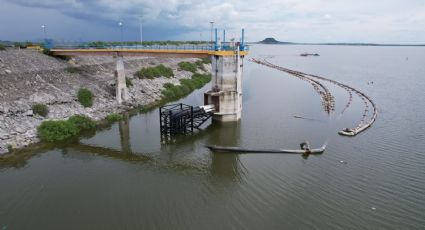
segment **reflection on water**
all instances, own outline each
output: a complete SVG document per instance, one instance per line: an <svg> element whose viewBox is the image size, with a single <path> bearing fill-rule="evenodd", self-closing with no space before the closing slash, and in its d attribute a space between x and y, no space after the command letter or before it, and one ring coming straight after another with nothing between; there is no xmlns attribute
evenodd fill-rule
<svg viewBox="0 0 425 230"><path fill-rule="evenodd" d="M217 153L211 152L211 174L213 177L217 177L223 180L234 181L240 179L241 175L241 170L242 166L239 160L239 155L231 153ZM241 122L240 122L219 123L221 122L214 123L215 127L214 131L208 136L208 144L216 145L231 146L238 146L240 142Z"/></svg>
<svg viewBox="0 0 425 230"><path fill-rule="evenodd" d="M120 139L121 143L121 151L126 153L130 153L131 151L130 134L129 129L130 131L129 124L129 116L127 112L124 116L124 119L118 122L119 126Z"/></svg>
<svg viewBox="0 0 425 230"><path fill-rule="evenodd" d="M176 136L169 140L160 139L158 111L132 116L83 135L80 139L58 145L41 144L0 159L0 229L258 229L421 229L425 224L425 184L423 178L425 174L425 155L420 150L425 149L424 132L424 82L421 77L425 75L424 50L419 48L399 47L280 46L253 46L250 52L252 56L271 55L274 63L290 68L325 76L356 87L369 94L376 102L381 115L376 123L370 129L354 138L339 137L335 132L357 122L362 113L362 101L354 101L341 118L329 119L321 110L320 100L309 85L275 71L247 62L244 67L244 107L241 121L232 123L208 123L193 136ZM324 154L303 159L300 155L212 153L204 145L240 146L250 148L297 148L302 140L309 140L314 149L329 139L329 144ZM202 105L205 87L179 102L192 105ZM332 88L338 112L347 102L347 92ZM320 57L304 58L298 55L305 51L320 53ZM295 119L294 114L312 119Z"/></svg>

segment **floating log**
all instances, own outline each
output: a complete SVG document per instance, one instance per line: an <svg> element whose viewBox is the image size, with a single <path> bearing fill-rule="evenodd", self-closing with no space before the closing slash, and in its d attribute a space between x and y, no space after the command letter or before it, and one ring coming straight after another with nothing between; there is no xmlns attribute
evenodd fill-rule
<svg viewBox="0 0 425 230"><path fill-rule="evenodd" d="M288 154L320 154L324 152L327 144L326 142L322 147L315 149L306 150L304 149L298 149L294 150L286 149L254 149L238 147L223 146L211 145L207 145L206 147L213 151L222 152L226 152L243 153L241 154L248 153L267 153Z"/></svg>

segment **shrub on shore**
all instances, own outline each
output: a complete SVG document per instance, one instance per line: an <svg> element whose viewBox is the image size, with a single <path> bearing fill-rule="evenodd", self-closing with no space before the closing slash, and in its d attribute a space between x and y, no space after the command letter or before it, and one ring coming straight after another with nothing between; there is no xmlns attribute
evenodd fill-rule
<svg viewBox="0 0 425 230"><path fill-rule="evenodd" d="M133 85L133 83L131 78L126 77L125 80L126 80L126 84L127 88L134 86Z"/></svg>
<svg viewBox="0 0 425 230"><path fill-rule="evenodd" d="M201 60L203 64L211 64L211 58L209 57L205 57L207 58L202 58Z"/></svg>
<svg viewBox="0 0 425 230"><path fill-rule="evenodd" d="M180 81L180 85L175 85L168 83L164 84L164 88L165 88L162 92L163 100L174 100L182 97L187 95L194 90L197 89L201 88L203 86L211 80L211 75L207 74L194 74L191 79L181 79Z"/></svg>
<svg viewBox="0 0 425 230"><path fill-rule="evenodd" d="M123 115L115 113L110 113L112 114L108 114L106 117L106 119L110 122L119 121L124 119Z"/></svg>
<svg viewBox="0 0 425 230"><path fill-rule="evenodd" d="M178 65L180 69L181 70L188 71L194 73L198 72L197 71L197 67L198 67L196 63L186 62L181 62L179 63L178 64Z"/></svg>
<svg viewBox="0 0 425 230"><path fill-rule="evenodd" d="M2 51L6 50L5 46L2 44L0 44L0 51Z"/></svg>
<svg viewBox="0 0 425 230"><path fill-rule="evenodd" d="M41 140L48 142L58 142L66 140L77 136L81 131L88 130L92 129L96 127L96 122L86 116L82 115L73 115L68 120L64 120L52 121L54 120L47 121L43 121L41 125L37 128L38 134Z"/></svg>
<svg viewBox="0 0 425 230"><path fill-rule="evenodd" d="M47 105L39 103L32 105L32 107L33 113L45 117L48 115L49 111Z"/></svg>
<svg viewBox="0 0 425 230"><path fill-rule="evenodd" d="M80 88L78 92L78 100L82 106L83 105L85 107L91 107L93 104L93 95L91 91L85 88Z"/></svg>
<svg viewBox="0 0 425 230"><path fill-rule="evenodd" d="M73 123L68 121L43 121L41 125L37 128L38 134L38 135L42 141L50 142L63 141L72 137L75 137L79 132L79 130L77 126Z"/></svg>
<svg viewBox="0 0 425 230"><path fill-rule="evenodd" d="M135 73L135 76L140 78L141 79L152 79L157 78L161 76L169 78L174 76L172 69L161 64L155 67L146 67L141 69Z"/></svg>
<svg viewBox="0 0 425 230"><path fill-rule="evenodd" d="M205 72L206 70L204 66L204 64L202 60L199 60L195 62L196 65L198 69L200 69Z"/></svg>
<svg viewBox="0 0 425 230"><path fill-rule="evenodd" d="M91 129L96 127L96 122L94 121L90 118L84 115L74 115L69 118L68 121L72 123L80 130L84 130Z"/></svg>

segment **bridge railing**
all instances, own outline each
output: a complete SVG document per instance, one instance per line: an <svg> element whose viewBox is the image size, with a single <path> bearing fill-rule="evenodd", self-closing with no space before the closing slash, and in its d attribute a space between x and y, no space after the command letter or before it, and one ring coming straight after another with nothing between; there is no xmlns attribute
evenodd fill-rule
<svg viewBox="0 0 425 230"><path fill-rule="evenodd" d="M61 44L55 44L51 47L55 49L121 49L132 50L130 49L139 50L182 50L205 51L233 51L238 49L238 47L240 51L247 51L249 46L239 44L235 44L225 43L218 45L191 45L187 44L177 45L120 45L98 46L92 46L86 43L63 43Z"/></svg>

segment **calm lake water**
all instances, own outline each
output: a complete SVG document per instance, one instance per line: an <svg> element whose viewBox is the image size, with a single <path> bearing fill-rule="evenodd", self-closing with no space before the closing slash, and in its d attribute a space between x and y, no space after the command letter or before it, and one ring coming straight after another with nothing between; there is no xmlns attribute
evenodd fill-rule
<svg viewBox="0 0 425 230"><path fill-rule="evenodd" d="M425 229L425 47L286 46L258 45L251 47L250 57L267 58L270 62L286 67L331 78L357 88L371 97L378 106L379 116L373 127L353 138L339 136L336 132L345 127L355 127L361 119L364 107L361 100L354 95L354 101L342 116L339 115L349 98L344 90L328 85L336 99L336 113L330 117L323 111L319 97L309 84L282 72L244 60L243 112L241 122L207 124L204 130L194 135L166 141L160 138L158 110L134 116L125 121L115 123L91 136L83 138L77 143L24 153L16 161L0 164L0 229L407 229ZM264 148L296 148L304 140L309 140L313 147L320 147L326 140L330 143L324 154L305 158L299 155L253 154L242 155L213 153L203 146L209 144ZM211 86L207 86L180 101L195 105L203 103L203 92ZM299 57L302 52L319 53L320 57ZM295 119L293 115L300 115L311 119Z"/></svg>

